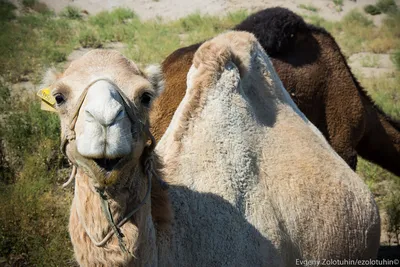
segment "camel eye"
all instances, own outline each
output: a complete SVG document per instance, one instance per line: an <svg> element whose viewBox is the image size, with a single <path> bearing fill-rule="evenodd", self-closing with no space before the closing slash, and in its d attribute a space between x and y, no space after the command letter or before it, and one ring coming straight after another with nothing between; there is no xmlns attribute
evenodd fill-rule
<svg viewBox="0 0 400 267"><path fill-rule="evenodd" d="M56 101L57 105L60 105L64 103L65 102L65 98L62 94L58 93L54 96L54 97Z"/></svg>
<svg viewBox="0 0 400 267"><path fill-rule="evenodd" d="M145 93L144 92L140 98L141 103L146 107L149 107L150 105L150 103L152 99L152 95L150 93L146 92Z"/></svg>

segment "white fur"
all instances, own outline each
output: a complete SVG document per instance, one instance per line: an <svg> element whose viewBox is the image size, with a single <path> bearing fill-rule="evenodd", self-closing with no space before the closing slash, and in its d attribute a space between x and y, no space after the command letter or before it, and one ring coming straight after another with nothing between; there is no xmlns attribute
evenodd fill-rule
<svg viewBox="0 0 400 267"><path fill-rule="evenodd" d="M83 112L83 116L79 116L78 120L84 120L83 129L77 127L77 148L79 153L84 156L94 158L110 158L123 157L131 152L132 137L131 130L131 124L124 109L123 101L115 89L114 86L106 81L98 81L90 87L86 97Z"/></svg>
<svg viewBox="0 0 400 267"><path fill-rule="evenodd" d="M162 70L160 65L150 65L145 68L144 72L148 80L149 80L157 94L156 96L160 95L164 90L164 82Z"/></svg>

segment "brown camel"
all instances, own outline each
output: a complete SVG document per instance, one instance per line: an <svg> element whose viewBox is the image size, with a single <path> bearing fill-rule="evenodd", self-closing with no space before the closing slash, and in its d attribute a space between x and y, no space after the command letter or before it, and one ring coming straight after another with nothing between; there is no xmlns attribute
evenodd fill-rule
<svg viewBox="0 0 400 267"><path fill-rule="evenodd" d="M300 109L307 117L322 133L337 153L355 170L358 155L379 165L395 174L400 176L400 123L390 118L378 107L374 103L361 86L353 75L346 61L333 37L325 30L306 23L301 17L284 8L269 8L252 15L234 29L250 32L256 36L270 57L277 72L284 85ZM166 130L177 107L185 94L186 84L186 77L194 55L201 43L186 47L178 49L166 58L162 64L165 82L165 90L157 100L151 113L151 121L155 137L158 141Z"/></svg>

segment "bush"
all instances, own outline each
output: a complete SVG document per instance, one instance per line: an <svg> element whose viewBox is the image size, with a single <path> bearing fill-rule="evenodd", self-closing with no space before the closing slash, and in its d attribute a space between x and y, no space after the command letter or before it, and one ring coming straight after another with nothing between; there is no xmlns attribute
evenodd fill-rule
<svg viewBox="0 0 400 267"><path fill-rule="evenodd" d="M15 18L14 10L17 8L12 4L7 1L4 1L0 0L0 21L7 21Z"/></svg>
<svg viewBox="0 0 400 267"><path fill-rule="evenodd" d="M393 12L397 10L397 6L394 0L379 0L376 5L377 9L384 13L386 13Z"/></svg>
<svg viewBox="0 0 400 267"><path fill-rule="evenodd" d="M392 55L392 60L394 63L397 69L400 71L400 50L395 51Z"/></svg>
<svg viewBox="0 0 400 267"><path fill-rule="evenodd" d="M22 0L22 4L26 7L30 7L30 8L34 6L37 2L37 0Z"/></svg>
<svg viewBox="0 0 400 267"><path fill-rule="evenodd" d="M82 15L79 8L72 6L68 6L59 14L63 17L65 17L71 19L81 19L82 17Z"/></svg>
<svg viewBox="0 0 400 267"><path fill-rule="evenodd" d="M373 21L371 20L366 16L356 10L352 10L354 11L350 11L343 19L343 23L349 25L347 26L352 26L350 25L355 24L364 27L373 26Z"/></svg>
<svg viewBox="0 0 400 267"><path fill-rule="evenodd" d="M388 222L388 232L393 234L394 235L399 245L400 225L400 192L398 191L394 193L392 193L392 194L388 199L385 205L385 209L387 214Z"/></svg>
<svg viewBox="0 0 400 267"><path fill-rule="evenodd" d="M3 115L4 113L4 112L8 111L10 107L10 93L9 88L2 83L0 81L0 111Z"/></svg>
<svg viewBox="0 0 400 267"><path fill-rule="evenodd" d="M96 25L102 27L114 25L124 23L126 20L136 18L136 16L132 10L121 8L116 8L110 12L106 11L101 12L96 15L89 18L89 21L94 25Z"/></svg>
<svg viewBox="0 0 400 267"><path fill-rule="evenodd" d="M333 0L334 4L337 6L343 6L343 0Z"/></svg>
<svg viewBox="0 0 400 267"><path fill-rule="evenodd" d="M367 5L364 7L364 11L369 14L374 15L382 14L381 13L381 11L374 5Z"/></svg>
<svg viewBox="0 0 400 267"><path fill-rule="evenodd" d="M58 50L50 50L48 53L48 59L52 62L60 63L61 62L66 61L67 55L65 53Z"/></svg>
<svg viewBox="0 0 400 267"><path fill-rule="evenodd" d="M98 34L93 30L92 30L88 29L90 30L85 30L80 33L79 38L79 43L85 48L100 48L102 47L102 43Z"/></svg>

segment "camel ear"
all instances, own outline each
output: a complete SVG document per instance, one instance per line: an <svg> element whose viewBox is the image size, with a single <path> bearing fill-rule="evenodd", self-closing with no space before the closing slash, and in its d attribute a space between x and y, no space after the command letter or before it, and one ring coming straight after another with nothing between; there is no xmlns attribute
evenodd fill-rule
<svg viewBox="0 0 400 267"><path fill-rule="evenodd" d="M62 76L62 73L58 71L53 67L47 70L43 77L42 82L40 87L42 88L47 87L51 85L56 81Z"/></svg>
<svg viewBox="0 0 400 267"><path fill-rule="evenodd" d="M164 82L162 70L160 65L149 65L144 71L144 73L146 77L150 82L152 84L153 88L156 93L156 96L158 96L163 92L164 88Z"/></svg>
<svg viewBox="0 0 400 267"><path fill-rule="evenodd" d="M55 108L55 102L56 102L54 98L51 94L50 86L62 76L63 75L59 72L58 72L54 67L47 70L43 77L42 82L40 85L40 89L37 93L37 94L41 99L41 109L47 111L54 112L58 112Z"/></svg>

